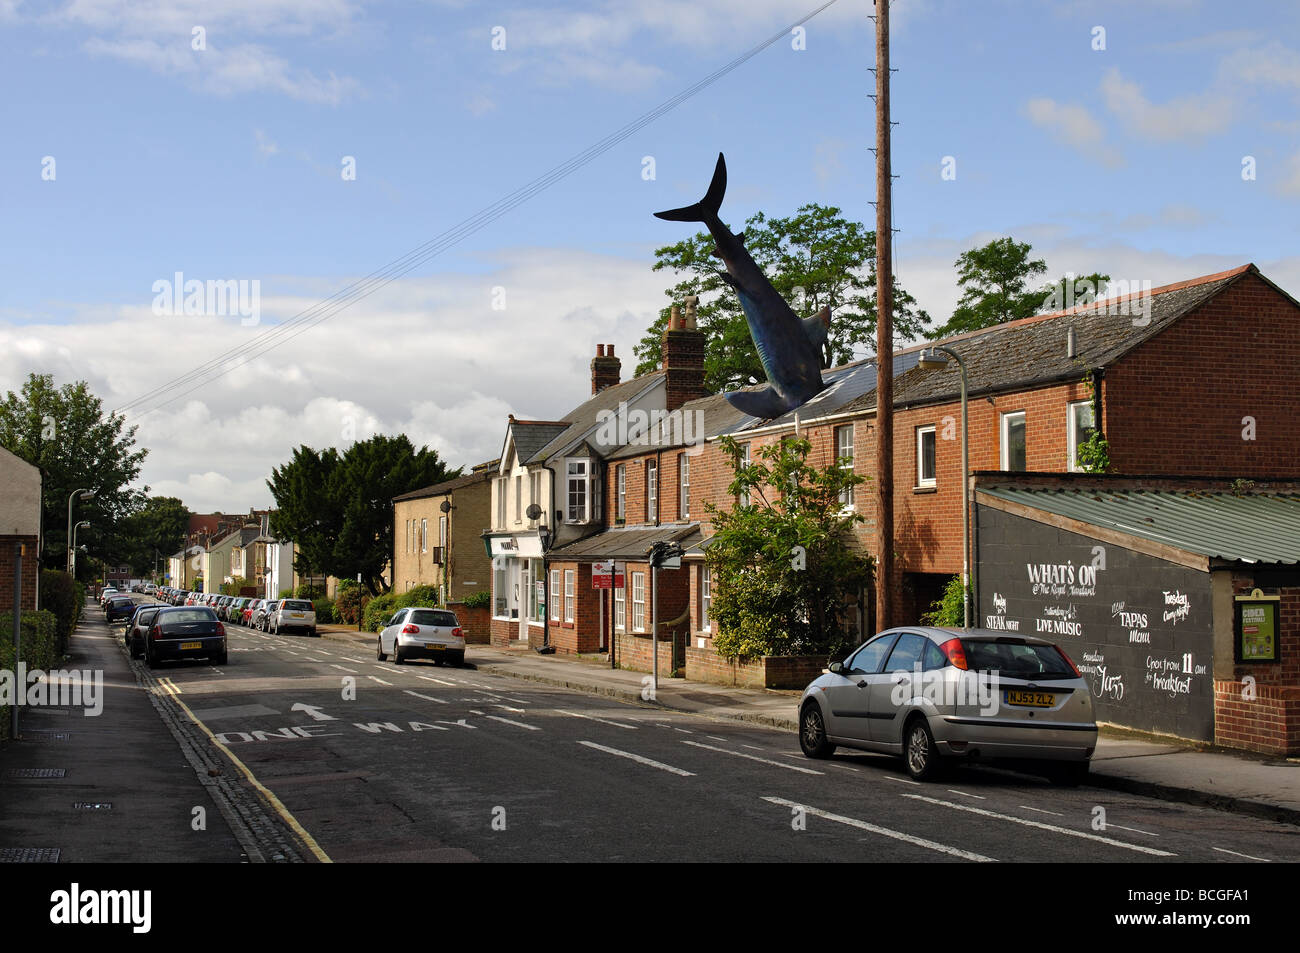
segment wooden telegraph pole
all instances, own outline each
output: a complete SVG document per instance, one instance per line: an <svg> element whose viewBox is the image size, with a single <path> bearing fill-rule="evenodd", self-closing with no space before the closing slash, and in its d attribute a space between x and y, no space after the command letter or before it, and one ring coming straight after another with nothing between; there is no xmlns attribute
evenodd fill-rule
<svg viewBox="0 0 1300 953"><path fill-rule="evenodd" d="M876 476L875 485L878 550L876 568L876 631L889 627L894 621L891 600L894 571L892 371L892 289L892 238L890 120L889 0L876 0L876 161L877 179L876 270L878 315L877 346Z"/></svg>

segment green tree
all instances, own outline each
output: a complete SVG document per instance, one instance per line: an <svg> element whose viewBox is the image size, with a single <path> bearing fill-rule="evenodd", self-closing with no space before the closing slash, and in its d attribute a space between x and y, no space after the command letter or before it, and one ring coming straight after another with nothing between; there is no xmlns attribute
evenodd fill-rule
<svg viewBox="0 0 1300 953"><path fill-rule="evenodd" d="M166 559L184 545L191 513L178 497L146 497L140 509L119 522L115 530L119 547L128 553L126 560L133 568L143 574L151 574L156 566L166 570Z"/></svg>
<svg viewBox="0 0 1300 953"><path fill-rule="evenodd" d="M710 615L719 624L713 645L727 658L769 655L840 653L854 641L845 629L846 601L867 587L872 571L871 560L849 547L849 529L864 518L845 506L841 497L866 479L835 463L821 470L809 465L810 441L791 437L759 449L756 460L742 466L740 445L731 437L723 437L719 444L730 455L735 476L728 490L735 497L747 492L751 504L724 511L706 503L715 532L705 557L714 583Z"/></svg>
<svg viewBox="0 0 1300 953"><path fill-rule="evenodd" d="M135 448L136 427L127 427L123 416L104 413L102 401L91 393L85 381L56 387L52 375L31 374L19 393L9 391L0 406L0 445L43 471L42 519L44 544L41 560L46 568L64 568L67 555L67 499L74 490L86 488L96 491L94 498L74 502L74 521L90 520L92 530L79 534L79 542L90 541L94 556L111 565L129 561L131 548L117 524L140 508L144 495L129 485L138 478L147 450Z"/></svg>
<svg viewBox="0 0 1300 953"><path fill-rule="evenodd" d="M328 572L333 559L333 552L343 521L341 504L332 494L334 475L340 464L339 455L333 447L319 452L303 444L294 450L291 461L272 469L272 476L267 482L275 504L270 519L270 530L277 539L293 541L296 545L295 569L305 576L314 572Z"/></svg>
<svg viewBox="0 0 1300 953"><path fill-rule="evenodd" d="M876 319L875 232L844 218L838 208L812 204L803 206L790 218L769 218L760 211L745 221L745 246L774 287L788 301L797 315L808 316L829 305L833 316L822 358L826 367L851 361L858 352L874 353ZM708 232L702 232L655 251L654 271L670 270L684 277L665 292L670 302L634 349L639 359L637 375L658 369L662 362L662 338L672 306L690 295L698 296L697 326L706 333L705 385L716 392L766 378L736 292L720 278L721 264L711 253L716 244ZM905 337L920 336L930 318L896 282L894 288L894 319L896 332Z"/></svg>
<svg viewBox="0 0 1300 953"><path fill-rule="evenodd" d="M1047 272L1045 260L1031 258L1031 244L1017 242L1008 235L960 254L955 263L962 295L949 321L931 332L930 337L936 339L981 329L1047 311L1059 310L1094 300L1109 280L1109 275L1094 273L1075 278L1063 277L1054 283L1038 284L1034 280Z"/></svg>

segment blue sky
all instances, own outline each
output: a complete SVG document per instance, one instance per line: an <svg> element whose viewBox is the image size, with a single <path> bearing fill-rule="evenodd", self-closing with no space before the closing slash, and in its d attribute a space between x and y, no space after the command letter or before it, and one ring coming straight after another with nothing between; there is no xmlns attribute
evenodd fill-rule
<svg viewBox="0 0 1300 953"><path fill-rule="evenodd" d="M666 0L660 3L275 0L0 2L0 220L7 226L0 264L0 389L15 388L31 370L87 381L114 408L227 348L245 344L301 309L406 252L585 148L818 6L814 0ZM654 247L683 238L685 227L650 217L703 194L718 150L727 153L730 181L722 216L735 225L756 210L785 215L807 201L840 206L851 217L874 222L871 3L841 0L807 24L804 50L785 38L669 114L429 264L267 355L135 421L150 452L144 481L201 509L266 505L265 476L299 443L343 445L369 430L404 431L462 465L496 454L506 413L553 418L584 398L595 342L615 342L630 375L632 349L672 281L650 271ZM941 323L958 296L952 263L961 251L1003 234L1032 243L1053 273L1099 271L1159 285L1253 261L1290 292L1300 295L1300 6L1259 0L1224 7L1204 0L984 0L894 0L895 216L898 278ZM237 317L153 314L153 283L180 272L187 278L260 281L260 324L245 328ZM945 155L955 159L956 178L940 177ZM492 309L493 288L505 288L505 310ZM341 176L345 156L355 158L356 179ZM492 49L494 27L504 27L505 50ZM643 178L644 157L654 157L655 178Z"/></svg>

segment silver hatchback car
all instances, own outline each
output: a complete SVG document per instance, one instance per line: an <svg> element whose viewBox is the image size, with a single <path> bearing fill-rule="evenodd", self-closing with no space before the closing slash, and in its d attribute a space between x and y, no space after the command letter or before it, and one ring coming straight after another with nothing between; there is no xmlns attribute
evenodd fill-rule
<svg viewBox="0 0 1300 953"><path fill-rule="evenodd" d="M1064 651L1050 641L1000 632L911 626L887 630L872 638L807 686L800 700L799 734L802 751L810 758L828 758L837 745L904 756L909 775L918 780L931 780L954 761L1031 760L1045 762L1049 776L1058 783L1077 784L1086 778L1097 739L1097 728L1088 684Z"/></svg>

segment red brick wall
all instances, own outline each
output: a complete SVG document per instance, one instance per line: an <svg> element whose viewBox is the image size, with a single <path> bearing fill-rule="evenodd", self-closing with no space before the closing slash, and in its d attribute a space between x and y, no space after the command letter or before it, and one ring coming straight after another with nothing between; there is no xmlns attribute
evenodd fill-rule
<svg viewBox="0 0 1300 953"><path fill-rule="evenodd" d="M710 648L688 647L686 651L686 676L687 680L759 689L803 689L822 673L827 663L826 658L809 656L767 657L742 661L729 661Z"/></svg>
<svg viewBox="0 0 1300 953"><path fill-rule="evenodd" d="M0 539L0 612L7 611L11 613L14 605L13 597L15 564L15 543L25 544L25 552L22 558L22 587L20 605L23 610L36 610L39 570L37 554L37 538L33 536L22 536L2 535Z"/></svg>
<svg viewBox="0 0 1300 953"><path fill-rule="evenodd" d="M490 618L490 645L499 648L508 648L518 636L520 622L513 620Z"/></svg>
<svg viewBox="0 0 1300 953"><path fill-rule="evenodd" d="M651 641L648 634L625 633L621 632L615 635L616 662L619 668L636 671L652 672L652 656L650 648ZM662 632L658 642L659 660L659 674L664 678L672 672L673 658L673 640ZM679 637L678 642L678 655L681 651L681 641Z"/></svg>
<svg viewBox="0 0 1300 953"><path fill-rule="evenodd" d="M1246 683L1216 679L1214 683L1215 699L1215 740L1217 744L1280 755L1300 755L1300 688L1261 684L1254 685L1248 694Z"/></svg>
<svg viewBox="0 0 1300 953"><path fill-rule="evenodd" d="M447 608L454 612L462 628L467 644L489 644L491 640L491 619L489 607L468 608L463 602L449 602Z"/></svg>
<svg viewBox="0 0 1300 953"><path fill-rule="evenodd" d="M1235 664L1233 670L1234 679L1239 681L1247 676L1253 677L1258 685L1267 685L1300 687L1300 588L1291 587L1270 591L1269 595L1280 594L1281 598L1278 611L1278 636L1280 661L1276 663ZM1248 595L1256 587L1252 576L1247 574L1242 577L1234 576L1233 583L1234 595Z"/></svg>
<svg viewBox="0 0 1300 953"><path fill-rule="evenodd" d="M1300 310L1256 275L1246 274L1228 289L1166 329L1106 372L1103 387L1105 431L1117 470L1130 473L1225 474L1244 477L1296 474L1298 467L1296 428L1300 409ZM1255 440L1242 440L1242 418L1249 416L1256 420Z"/></svg>

